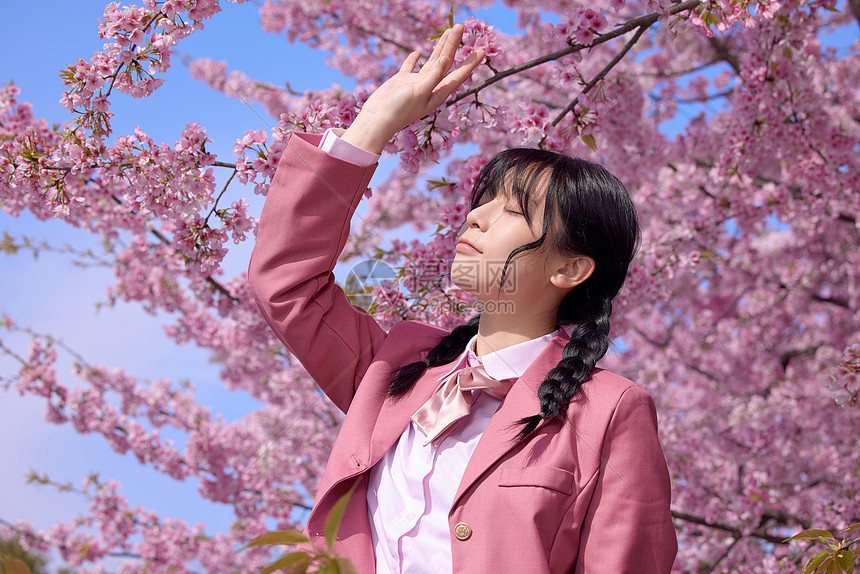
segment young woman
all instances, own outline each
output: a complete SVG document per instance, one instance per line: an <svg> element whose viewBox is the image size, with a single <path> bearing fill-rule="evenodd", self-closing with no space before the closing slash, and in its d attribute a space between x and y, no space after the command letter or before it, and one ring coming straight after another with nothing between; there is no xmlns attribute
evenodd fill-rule
<svg viewBox="0 0 860 574"><path fill-rule="evenodd" d="M448 73L464 30L459 24L442 35L426 64L416 74L417 52L367 100L356 120L340 137L330 130L323 136L292 133L266 199L249 271L250 286L268 323L346 417L327 464L307 529L313 541L323 544L325 519L335 502L357 482L338 535L336 550L350 558L360 573L613 573L657 574L670 571L677 548L669 507L671 483L658 439L655 409L650 395L630 381L594 365L607 352L611 301L622 285L639 237L635 210L622 184L599 165L541 150L509 150L492 159L480 174L452 265L452 279L484 302L482 313L450 333L422 322L403 321L386 332L363 310L353 307L331 274L349 234L349 222L369 182L382 149L396 132L440 106L483 59L476 51L456 70Z"/></svg>

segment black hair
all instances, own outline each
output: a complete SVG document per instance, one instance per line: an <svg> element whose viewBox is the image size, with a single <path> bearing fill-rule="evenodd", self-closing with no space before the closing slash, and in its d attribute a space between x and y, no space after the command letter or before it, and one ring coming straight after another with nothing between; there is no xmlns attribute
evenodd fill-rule
<svg viewBox="0 0 860 574"><path fill-rule="evenodd" d="M590 277L570 291L561 301L557 319L558 327L574 325L570 338L556 367L548 372L538 390L541 408L539 413L517 421L523 426L517 438L522 441L536 428L542 419L552 417L563 418L570 401L590 377L596 363L608 350L612 301L623 285L630 264L639 243L640 231L636 210L624 185L604 167L583 159L545 150L518 148L500 152L484 166L478 176L470 197L471 209L475 209L486 195L491 199L499 192L509 192L516 200L527 222L531 224L529 200L538 185L546 186L542 234L537 240L514 249L507 259L499 283L500 290L509 264L516 255L545 245L563 254L589 256L596 264ZM388 391L389 396L397 397L407 393L427 367L450 363L461 354L467 342L478 332L479 314L444 337L427 353L426 359L405 365L393 372Z"/></svg>

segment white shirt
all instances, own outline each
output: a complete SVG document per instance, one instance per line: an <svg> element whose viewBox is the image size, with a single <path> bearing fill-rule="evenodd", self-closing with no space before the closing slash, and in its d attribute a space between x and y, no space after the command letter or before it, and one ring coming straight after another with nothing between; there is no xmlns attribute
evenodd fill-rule
<svg viewBox="0 0 860 574"><path fill-rule="evenodd" d="M503 401L477 390L469 415L461 420L437 447L426 445L424 435L414 422L410 423L398 441L370 471L367 495L367 504L376 563L376 574L440 574L452 571L451 538L448 515L467 464L484 430ZM480 358L473 352L477 335L469 341L463 353L439 381L455 370L467 366L483 365L488 375L498 380L520 377L556 335L555 331L544 336L508 347Z"/></svg>

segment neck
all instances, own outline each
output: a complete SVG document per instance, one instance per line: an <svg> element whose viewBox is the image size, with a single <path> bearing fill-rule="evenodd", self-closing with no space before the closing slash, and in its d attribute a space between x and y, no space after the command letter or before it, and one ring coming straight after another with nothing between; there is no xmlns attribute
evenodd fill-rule
<svg viewBox="0 0 860 574"><path fill-rule="evenodd" d="M549 315L533 315L525 317L516 315L501 313L490 313L485 310L481 315L477 336L475 354L480 357L520 343L534 339L550 333L557 329L556 317Z"/></svg>

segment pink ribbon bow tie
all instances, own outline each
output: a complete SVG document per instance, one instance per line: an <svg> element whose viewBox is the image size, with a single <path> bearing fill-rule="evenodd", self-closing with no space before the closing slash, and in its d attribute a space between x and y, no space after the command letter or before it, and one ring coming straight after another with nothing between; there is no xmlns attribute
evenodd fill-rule
<svg viewBox="0 0 860 574"><path fill-rule="evenodd" d="M513 379L497 380L489 376L482 365L474 367L468 366L453 372L438 385L429 399L413 414L412 419L426 436L425 446L431 442L437 445L453 428L459 420L469 414L472 401L472 391L480 389L497 398L503 399L513 384Z"/></svg>

